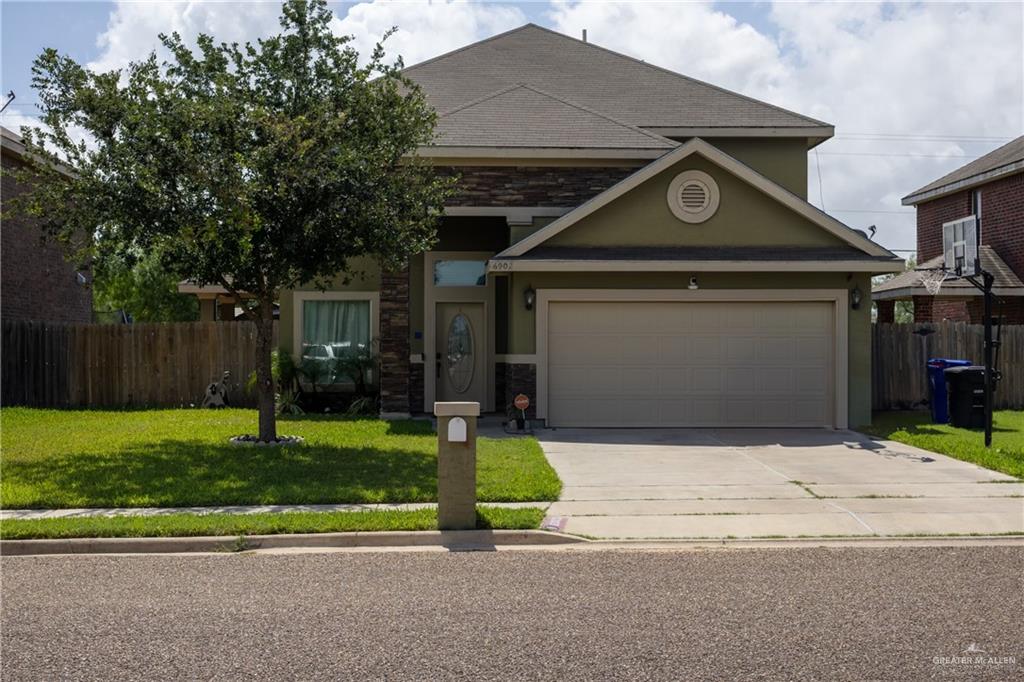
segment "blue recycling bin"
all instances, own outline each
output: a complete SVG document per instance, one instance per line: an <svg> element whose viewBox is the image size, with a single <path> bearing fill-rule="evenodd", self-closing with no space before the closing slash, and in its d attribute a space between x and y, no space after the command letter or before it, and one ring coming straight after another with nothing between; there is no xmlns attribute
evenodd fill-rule
<svg viewBox="0 0 1024 682"><path fill-rule="evenodd" d="M932 422L938 424L945 424L949 422L946 375L944 373L945 369L952 367L972 366L971 361L956 359L932 358L927 361L927 368L929 379L931 414Z"/></svg>

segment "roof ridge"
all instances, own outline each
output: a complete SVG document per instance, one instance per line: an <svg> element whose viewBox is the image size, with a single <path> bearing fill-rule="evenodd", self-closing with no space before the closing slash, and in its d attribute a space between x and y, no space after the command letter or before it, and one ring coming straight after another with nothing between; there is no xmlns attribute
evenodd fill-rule
<svg viewBox="0 0 1024 682"><path fill-rule="evenodd" d="M528 83L523 83L519 86L533 91L541 95L555 100L567 105L605 119L613 123L661 142L667 143L672 147L679 146L680 143L670 139L621 120L599 111L546 91Z"/></svg>
<svg viewBox="0 0 1024 682"><path fill-rule="evenodd" d="M820 126L832 126L830 124L768 102L740 93L710 83L669 69L588 41L584 41L537 24L530 23L518 28L493 37L492 40L531 27L537 28L553 35L585 45L634 62L655 70L734 96L801 118ZM491 40L491 38L468 45L465 49ZM462 50L457 50L452 53Z"/></svg>
<svg viewBox="0 0 1024 682"><path fill-rule="evenodd" d="M463 110L480 104L489 100L525 86L523 83L515 83L498 90L445 111L438 114L438 118L445 117Z"/></svg>
<svg viewBox="0 0 1024 682"><path fill-rule="evenodd" d="M538 28L544 28L532 22L529 22L520 26L466 45L409 66L402 69L402 73L418 68L459 53L473 47L499 39L526 29L531 27Z"/></svg>

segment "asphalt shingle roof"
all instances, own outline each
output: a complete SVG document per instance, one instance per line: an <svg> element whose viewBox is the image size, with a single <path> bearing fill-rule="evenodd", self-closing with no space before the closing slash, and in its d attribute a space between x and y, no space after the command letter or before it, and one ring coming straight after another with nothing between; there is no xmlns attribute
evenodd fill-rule
<svg viewBox="0 0 1024 682"><path fill-rule="evenodd" d="M1024 284L992 247L983 244L978 249L982 268L993 275L995 289L1023 288ZM904 272L873 287L873 293L880 293L905 289L924 289L921 269L941 268L944 256L938 256L920 265L917 269ZM964 290L975 291L975 286L965 279L951 279L943 282L939 295L945 294L954 296L963 295Z"/></svg>
<svg viewBox="0 0 1024 682"><path fill-rule="evenodd" d="M631 126L693 128L716 127L821 127L829 124L714 86L532 24L519 28L405 69L404 73L421 86L430 102L438 112L446 112L515 85L526 84L550 95L603 114Z"/></svg>
<svg viewBox="0 0 1024 682"><path fill-rule="evenodd" d="M529 250L522 258L530 260L606 260L655 261L666 260L699 261L841 261L857 260L890 262L891 258L883 256L873 256L853 247L788 247L784 246L746 247L657 246L653 247L578 247L546 246L541 245Z"/></svg>
<svg viewBox="0 0 1024 682"><path fill-rule="evenodd" d="M904 199L904 203L908 203L918 195L925 194L952 184L967 181L976 176L984 174L1012 164L1024 161L1024 136L1021 136L983 156L922 187L908 195Z"/></svg>
<svg viewBox="0 0 1024 682"><path fill-rule="evenodd" d="M679 145L674 141L615 120L605 115L526 85L514 85L442 114L437 123L435 146L561 147L565 148L670 149Z"/></svg>

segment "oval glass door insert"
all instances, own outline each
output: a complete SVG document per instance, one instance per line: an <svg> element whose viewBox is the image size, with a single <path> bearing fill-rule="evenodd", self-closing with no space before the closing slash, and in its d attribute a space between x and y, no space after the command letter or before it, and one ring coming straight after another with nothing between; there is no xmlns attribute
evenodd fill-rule
<svg viewBox="0 0 1024 682"><path fill-rule="evenodd" d="M447 368L448 376L452 389L458 393L463 393L468 390L472 382L474 371L474 342L472 329L468 318L460 312L452 320L449 327L447 341Z"/></svg>

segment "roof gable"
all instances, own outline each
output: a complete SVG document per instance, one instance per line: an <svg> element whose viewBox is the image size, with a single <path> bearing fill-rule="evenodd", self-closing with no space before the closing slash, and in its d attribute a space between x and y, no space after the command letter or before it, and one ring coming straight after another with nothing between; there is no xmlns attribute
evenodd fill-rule
<svg viewBox="0 0 1024 682"><path fill-rule="evenodd" d="M829 124L720 88L533 24L527 25L407 68L404 73L423 88L429 102L439 111L447 111L517 84L527 83L549 93L638 127L693 128L830 128Z"/></svg>
<svg viewBox="0 0 1024 682"><path fill-rule="evenodd" d="M742 245L789 244L807 246L849 245L870 256L897 259L895 255L851 228L841 223L703 140L694 139L668 153L604 192L502 252L496 258L522 256L541 244L552 246L565 245L573 240L558 237L575 225L585 228L584 222L599 212L607 212L611 221L594 222L603 233L590 241L590 245L609 246L612 233L618 235L618 245L628 245L630 237L624 236L632 223L652 218L646 215L614 215L618 208L611 205L628 194L639 192L645 200L642 205L653 206L653 210L667 212L664 189L658 181L675 172L675 167L688 157L697 156L690 165L718 169L715 173L724 179L736 180L743 187L744 197L751 203L756 202L762 216L773 217L776 233L761 236ZM796 214L797 220L779 221L777 215L771 215L773 209L788 211L788 215ZM737 246L742 244L730 244L728 240L711 242L705 237L705 245ZM699 227L668 222L681 230ZM783 226L794 233L789 235L778 232L778 226ZM714 232L714 239L726 239L720 232ZM734 196L730 201L734 206L742 204ZM635 229L648 229L645 224Z"/></svg>
<svg viewBox="0 0 1024 682"><path fill-rule="evenodd" d="M1024 136L1022 136L922 187L903 198L902 203L906 205L913 205L939 196L971 187L1007 174L1024 171Z"/></svg>
<svg viewBox="0 0 1024 682"><path fill-rule="evenodd" d="M616 120L606 115L524 84L508 87L441 114L436 125L434 146L486 147L576 148L593 149L647 149L668 150L678 146L677 142Z"/></svg>

